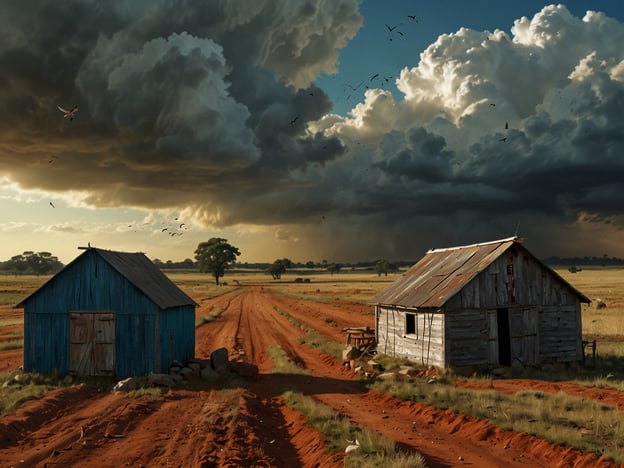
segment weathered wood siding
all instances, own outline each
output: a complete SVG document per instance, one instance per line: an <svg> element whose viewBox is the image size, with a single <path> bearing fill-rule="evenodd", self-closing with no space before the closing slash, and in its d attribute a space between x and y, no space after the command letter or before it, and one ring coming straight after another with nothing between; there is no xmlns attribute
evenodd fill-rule
<svg viewBox="0 0 624 468"><path fill-rule="evenodd" d="M539 328L540 332L539 339L540 362L574 362L582 359L582 352L581 312L580 303L563 307L543 307L539 314Z"/></svg>
<svg viewBox="0 0 624 468"><path fill-rule="evenodd" d="M27 372L49 373L55 370L66 374L69 370L70 339L69 334L69 313L77 311L113 312L115 321L115 377L122 377L167 371L163 366L173 359L184 361L194 357L194 307L174 308L163 311L142 292L95 252L87 251L77 261L54 277L39 291L24 302L24 367ZM169 342L171 334L183 342L170 348ZM166 334L165 338L158 335L160 328ZM167 343L167 350L162 349L163 343Z"/></svg>
<svg viewBox="0 0 624 468"><path fill-rule="evenodd" d="M490 331L487 311L482 309L466 309L455 311L451 313L446 313L445 320L446 327L445 332L445 340L447 345L445 367L457 367L473 365L483 365L490 364Z"/></svg>
<svg viewBox="0 0 624 468"><path fill-rule="evenodd" d="M376 306L376 311L377 351L390 356L406 358L423 365L445 366L444 348L444 327L445 319L444 314L438 311L419 312L381 306ZM415 334L406 334L406 312L414 315Z"/></svg>
<svg viewBox="0 0 624 468"><path fill-rule="evenodd" d="M582 348L580 299L573 289L523 249L512 247L494 260L447 301L441 310L434 314L430 331L426 326L429 314L400 307L377 305L378 352L408 358L420 363L449 367L477 365L499 365L502 357L528 366L550 362L577 362L582 360ZM407 313L416 313L418 328L415 336L406 334L405 317ZM505 336L499 336L498 316L503 320L500 325Z"/></svg>
<svg viewBox="0 0 624 468"><path fill-rule="evenodd" d="M195 308L192 306L180 306L182 307L171 308L160 312L158 316L158 327L160 355L159 356L159 366L163 372L168 372L171 362L175 360L185 363L194 358L195 346ZM189 328L194 333L188 333Z"/></svg>

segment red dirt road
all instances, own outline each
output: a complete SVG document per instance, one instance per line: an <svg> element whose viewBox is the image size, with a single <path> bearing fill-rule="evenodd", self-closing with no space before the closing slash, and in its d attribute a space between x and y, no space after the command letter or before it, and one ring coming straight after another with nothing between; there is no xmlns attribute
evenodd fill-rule
<svg viewBox="0 0 624 468"><path fill-rule="evenodd" d="M615 466L589 453L553 445L535 437L501 430L485 421L415 403L402 402L385 394L362 391L355 381L355 375L338 361L297 341L304 332L275 309L285 312L297 321L338 341L345 339L341 329L346 326L374 326L370 308L361 304L325 304L288 298L266 287L246 286L225 295L203 302L196 315L203 316L215 306L223 310L217 319L198 328L196 335L196 357L205 359L217 348L226 347L231 361L244 361L258 366L260 374L252 379L235 378L215 383L193 380L186 388L174 389L155 401L112 394L84 386L76 386L55 390L39 401L28 402L13 414L0 418L0 466L84 466L113 467L127 466L226 467L343 467L342 451L330 451L321 435L304 424L305 417L287 407L280 395L286 387L297 390L331 407L355 424L372 428L395 440L404 451L420 451L429 467L471 466L478 467L576 467ZM308 371L309 375L272 375L268 349L270 345L279 345L294 362Z"/></svg>

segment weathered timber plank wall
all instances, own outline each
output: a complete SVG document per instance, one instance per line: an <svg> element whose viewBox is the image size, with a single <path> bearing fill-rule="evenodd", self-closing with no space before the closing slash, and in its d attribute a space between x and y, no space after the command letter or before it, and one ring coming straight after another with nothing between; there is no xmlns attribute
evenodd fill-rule
<svg viewBox="0 0 624 468"><path fill-rule="evenodd" d="M378 352L391 356L407 358L419 364L425 365L444 366L444 315L438 311L424 312L408 311L414 316L415 326L415 334L406 334L406 312L400 309L377 306L376 309Z"/></svg>

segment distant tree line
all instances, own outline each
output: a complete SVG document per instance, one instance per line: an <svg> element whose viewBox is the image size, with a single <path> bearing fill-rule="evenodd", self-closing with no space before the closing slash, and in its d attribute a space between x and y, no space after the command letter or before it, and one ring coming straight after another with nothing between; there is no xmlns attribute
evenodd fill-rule
<svg viewBox="0 0 624 468"><path fill-rule="evenodd" d="M6 274L23 275L29 274L32 275L44 275L55 274L63 268L63 263L59 261L57 257L48 252L40 252L26 251L21 254L13 256L8 260L0 263L0 271Z"/></svg>

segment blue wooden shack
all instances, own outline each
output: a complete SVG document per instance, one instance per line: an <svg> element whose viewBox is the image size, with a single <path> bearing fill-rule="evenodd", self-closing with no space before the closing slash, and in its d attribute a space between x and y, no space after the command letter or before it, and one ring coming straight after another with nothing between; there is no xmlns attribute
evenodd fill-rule
<svg viewBox="0 0 624 468"><path fill-rule="evenodd" d="M195 344L195 302L176 285L142 253L119 252L90 247L33 293L16 306L24 308L24 371L46 373L54 371L78 375L108 375L120 378L145 375L151 372L168 372L171 362L175 360L185 363L194 358Z"/></svg>

